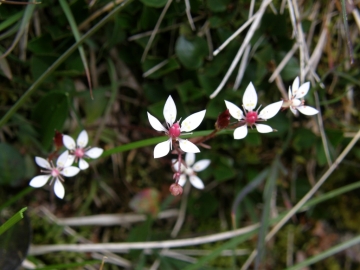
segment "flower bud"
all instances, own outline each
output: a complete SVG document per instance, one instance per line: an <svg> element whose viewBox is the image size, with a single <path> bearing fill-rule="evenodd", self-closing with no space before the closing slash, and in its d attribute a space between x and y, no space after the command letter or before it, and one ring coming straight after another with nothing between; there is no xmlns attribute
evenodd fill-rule
<svg viewBox="0 0 360 270"><path fill-rule="evenodd" d="M174 196L177 196L182 194L183 193L183 189L182 186L178 185L180 184L175 183L171 185L169 189L170 193Z"/></svg>
<svg viewBox="0 0 360 270"><path fill-rule="evenodd" d="M225 128L229 125L230 121L230 116L229 109L227 109L219 115L215 124L215 128L218 130L224 129Z"/></svg>
<svg viewBox="0 0 360 270"><path fill-rule="evenodd" d="M62 136L63 137L62 133L58 132L60 131L55 130L55 135L53 139L56 149L57 152L60 148L64 147L63 146L63 140Z"/></svg>

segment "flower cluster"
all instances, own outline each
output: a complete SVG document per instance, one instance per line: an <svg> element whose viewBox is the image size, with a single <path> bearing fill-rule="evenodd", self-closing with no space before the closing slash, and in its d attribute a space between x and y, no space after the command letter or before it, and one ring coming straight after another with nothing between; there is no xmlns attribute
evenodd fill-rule
<svg viewBox="0 0 360 270"><path fill-rule="evenodd" d="M103 149L96 147L87 147L88 141L88 135L84 129L79 135L76 143L69 135L62 135L62 143L68 149L57 158L56 167L51 160L49 161L40 157L35 157L35 161L39 167L46 169L40 171L45 174L33 177L28 185L37 188L44 186L50 179L50 185L53 185L55 195L62 200L65 194L65 190L62 182L64 182L63 176L70 177L77 175L80 171L88 168L90 164L83 158L90 158L94 159L100 157L103 152ZM57 135L55 141L58 149L60 135ZM72 166L74 162L80 167Z"/></svg>
<svg viewBox="0 0 360 270"><path fill-rule="evenodd" d="M180 124L180 120L175 123L177 112L174 100L169 96L164 107L163 113L166 123L166 128L158 120L148 112L147 114L150 124L157 131L163 132L168 136L167 140L156 145L154 151L154 158L162 157L166 155L174 148L174 154L178 155L177 159L173 160L171 168L175 171L174 175L175 183L170 186L170 192L174 195L181 195L183 191L182 188L186 181L187 177L192 185L199 189L204 189L203 181L195 174L209 166L210 160L201 160L195 163L195 153L201 152L196 144L201 145L205 141L213 137L220 130L231 127L234 128L233 139L242 139L246 137L248 133L248 127L255 127L259 133L267 133L275 131L272 127L263 123L269 119L274 117L280 110L289 108L296 115L300 112L306 115L314 115L319 112L315 109L305 105L304 97L308 92L310 88L310 82L300 85L298 76L294 81L291 88L289 87L289 100L281 100L266 106L260 111L260 106L256 109L258 98L255 88L251 82L247 87L244 93L242 101L242 109L230 101L225 100L225 104L227 109L220 114L215 124L215 130L208 135L194 141L181 139L182 132L187 132L192 131L200 125L205 115L206 110L201 111L193 114L188 117ZM230 115L239 122L230 125ZM185 161L182 160L182 154L186 151Z"/></svg>

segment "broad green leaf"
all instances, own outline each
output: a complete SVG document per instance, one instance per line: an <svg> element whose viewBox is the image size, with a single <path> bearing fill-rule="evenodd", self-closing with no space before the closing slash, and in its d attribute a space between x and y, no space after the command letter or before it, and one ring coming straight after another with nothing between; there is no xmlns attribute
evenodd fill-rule
<svg viewBox="0 0 360 270"><path fill-rule="evenodd" d="M49 34L47 34L40 36L41 37L33 38L28 44L28 49L32 52L36 54L53 54L54 52L54 50L51 37Z"/></svg>
<svg viewBox="0 0 360 270"><path fill-rule="evenodd" d="M141 0L141 2L147 6L153 7L157 7L156 8L165 6L165 4L166 4L168 0Z"/></svg>
<svg viewBox="0 0 360 270"><path fill-rule="evenodd" d="M22 156L18 150L12 146L6 143L0 143L0 185L16 185L16 182L20 181L24 177L25 173L25 162Z"/></svg>
<svg viewBox="0 0 360 270"><path fill-rule="evenodd" d="M41 138L41 141L45 149L49 149L52 143L52 139L54 135L54 130L62 130L65 121L68 115L68 103L66 94L61 92L51 92L42 98L33 110L32 118L36 124L36 128L37 128Z"/></svg>
<svg viewBox="0 0 360 270"><path fill-rule="evenodd" d="M188 69L197 69L201 66L203 62L203 58L207 55L208 51L207 44L205 40L197 36L191 39L188 39L184 36L179 36L178 41L177 39L175 50L178 57L181 63Z"/></svg>

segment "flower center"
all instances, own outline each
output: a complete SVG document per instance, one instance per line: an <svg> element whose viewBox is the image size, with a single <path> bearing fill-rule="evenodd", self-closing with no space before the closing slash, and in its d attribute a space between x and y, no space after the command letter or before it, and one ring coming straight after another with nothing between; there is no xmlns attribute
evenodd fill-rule
<svg viewBox="0 0 360 270"><path fill-rule="evenodd" d="M179 123L174 123L169 129L169 136L173 138L177 138L179 137L181 132Z"/></svg>
<svg viewBox="0 0 360 270"><path fill-rule="evenodd" d="M251 111L247 113L246 116L246 123L251 126L254 125L258 118L258 115L256 111Z"/></svg>
<svg viewBox="0 0 360 270"><path fill-rule="evenodd" d="M78 158L82 158L85 154L85 152L83 148L77 148L74 153L74 155Z"/></svg>
<svg viewBox="0 0 360 270"><path fill-rule="evenodd" d="M60 172L58 168L53 168L51 171L51 175L54 177L58 177L60 174Z"/></svg>

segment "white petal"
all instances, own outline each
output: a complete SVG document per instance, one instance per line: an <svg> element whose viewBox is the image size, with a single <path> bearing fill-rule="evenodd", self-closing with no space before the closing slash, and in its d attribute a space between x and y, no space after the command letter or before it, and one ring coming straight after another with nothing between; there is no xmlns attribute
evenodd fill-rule
<svg viewBox="0 0 360 270"><path fill-rule="evenodd" d="M283 101L279 101L274 103L273 103L267 106L263 109L261 111L258 116L258 118L264 119L266 120L271 118L275 116L279 111L280 110L283 103Z"/></svg>
<svg viewBox="0 0 360 270"><path fill-rule="evenodd" d="M179 179L178 184L182 186L184 186L186 182L186 175L182 174Z"/></svg>
<svg viewBox="0 0 360 270"><path fill-rule="evenodd" d="M80 169L74 166L72 166L64 168L61 172L61 174L67 177L71 177L74 176L79 173Z"/></svg>
<svg viewBox="0 0 360 270"><path fill-rule="evenodd" d="M54 186L54 192L57 197L61 199L63 199L65 194L65 190L63 185L59 179L56 179Z"/></svg>
<svg viewBox="0 0 360 270"><path fill-rule="evenodd" d="M181 139L179 137L178 141L179 139L179 145L182 151L183 150L185 152L192 153L196 153L200 152L199 148L194 144L191 142L187 140Z"/></svg>
<svg viewBox="0 0 360 270"><path fill-rule="evenodd" d="M250 82L244 93L243 98L243 104L246 110L251 111L256 107L257 103L257 94L255 89L252 83Z"/></svg>
<svg viewBox="0 0 360 270"><path fill-rule="evenodd" d="M225 103L228 110L229 108L229 113L230 113L232 117L238 120L243 119L244 117L242 110L236 105L233 103L225 100Z"/></svg>
<svg viewBox="0 0 360 270"><path fill-rule="evenodd" d="M256 126L257 131L260 133L268 133L273 132L273 130L270 126L262 124L255 124Z"/></svg>
<svg viewBox="0 0 360 270"><path fill-rule="evenodd" d="M297 76L293 82L292 87L292 93L295 97L296 94L297 89L298 90L300 84L299 77L298 78Z"/></svg>
<svg viewBox="0 0 360 270"><path fill-rule="evenodd" d="M70 153L67 157L67 159L63 167L67 167L72 165L74 162L76 157L74 156L76 155L70 155Z"/></svg>
<svg viewBox="0 0 360 270"><path fill-rule="evenodd" d="M206 111L207 110L203 110L203 111L198 112L191 115L184 119L181 124L181 131L189 132L197 128L201 123L204 118Z"/></svg>
<svg viewBox="0 0 360 270"><path fill-rule="evenodd" d="M247 126L246 125L242 125L244 126L239 127L234 130L234 139L242 139L247 136L248 130Z"/></svg>
<svg viewBox="0 0 360 270"><path fill-rule="evenodd" d="M319 111L314 108L307 106L300 106L296 108L303 114L306 115L314 115L318 113L318 112Z"/></svg>
<svg viewBox="0 0 360 270"><path fill-rule="evenodd" d="M289 86L288 95L289 100L293 99L292 98L292 93L290 88Z"/></svg>
<svg viewBox="0 0 360 270"><path fill-rule="evenodd" d="M194 153L190 153L190 152L186 154L185 158L185 162L188 167L194 164L195 160L195 155Z"/></svg>
<svg viewBox="0 0 360 270"><path fill-rule="evenodd" d="M66 148L70 150L75 150L76 146L75 141L71 137L67 135L63 135L63 143Z"/></svg>
<svg viewBox="0 0 360 270"><path fill-rule="evenodd" d="M296 107L301 105L302 103L303 102L299 99L295 98L291 100L291 103L292 107Z"/></svg>
<svg viewBox="0 0 360 270"><path fill-rule="evenodd" d="M46 159L39 157L35 157L35 161L37 164L39 166L43 168L49 169L50 168L51 168L50 164Z"/></svg>
<svg viewBox="0 0 360 270"><path fill-rule="evenodd" d="M177 113L175 102L173 100L171 96L169 96L164 106L163 114L166 121L170 126L175 122Z"/></svg>
<svg viewBox="0 0 360 270"><path fill-rule="evenodd" d="M87 146L88 142L88 135L86 131L87 130L83 130L79 135L77 139L77 146L82 147L80 148L85 148Z"/></svg>
<svg viewBox="0 0 360 270"><path fill-rule="evenodd" d="M70 166L69 162L70 164L71 159L68 159L69 153L70 152L66 151L62 153L58 158L56 164L58 168L61 167L61 168L66 167L66 165Z"/></svg>
<svg viewBox="0 0 360 270"><path fill-rule="evenodd" d="M298 90L294 94L296 98L301 98L305 96L308 92L310 88L310 82L305 82L307 83L302 84Z"/></svg>
<svg viewBox="0 0 360 270"><path fill-rule="evenodd" d="M78 163L80 169L83 170L87 169L89 166L88 162L83 159L80 159L79 161L79 165Z"/></svg>
<svg viewBox="0 0 360 270"><path fill-rule="evenodd" d="M178 172L179 170L179 165L178 161L176 161L173 166L174 170ZM183 172L185 170L185 166L182 164L181 163L180 172Z"/></svg>
<svg viewBox="0 0 360 270"><path fill-rule="evenodd" d="M85 152L85 154L86 156L94 159L100 157L104 150L100 148L96 147L92 148Z"/></svg>
<svg viewBox="0 0 360 270"><path fill-rule="evenodd" d="M201 179L195 175L193 175L189 177L189 179L191 183L195 188L200 189L204 189L204 185Z"/></svg>
<svg viewBox="0 0 360 270"><path fill-rule="evenodd" d="M201 160L195 163L193 167L192 167L195 172L197 172L201 171L205 169L210 165L211 161L207 159L203 159L205 160Z"/></svg>
<svg viewBox="0 0 360 270"><path fill-rule="evenodd" d="M49 175L41 175L37 176L33 178L32 179L29 184L31 186L35 188L38 188L44 186L47 182L51 176Z"/></svg>
<svg viewBox="0 0 360 270"><path fill-rule="evenodd" d="M170 147L171 139L167 140L167 141L157 144L154 149L154 158L159 158L164 156L168 154L170 150Z"/></svg>
<svg viewBox="0 0 360 270"><path fill-rule="evenodd" d="M160 131L165 131L165 132L167 131L157 118L156 118L153 116L148 112L147 111L148 118L151 125L155 130Z"/></svg>
<svg viewBox="0 0 360 270"><path fill-rule="evenodd" d="M296 116L298 116L298 111L296 110L297 109L290 106L290 109L292 113Z"/></svg>

